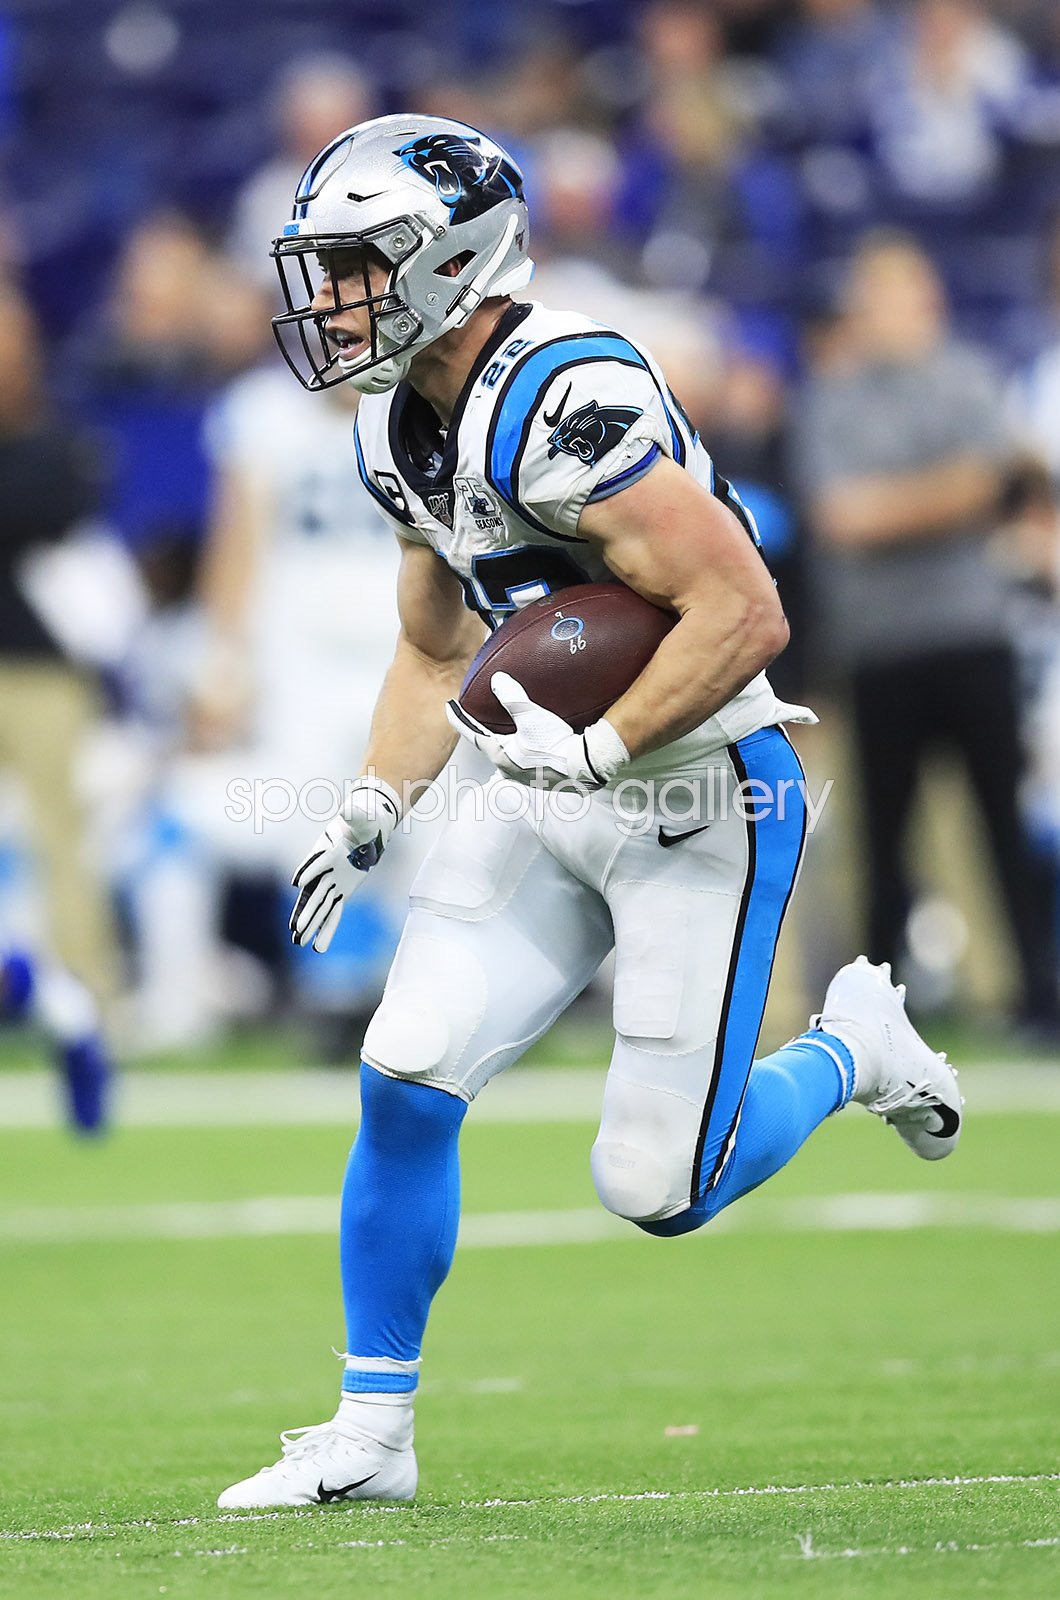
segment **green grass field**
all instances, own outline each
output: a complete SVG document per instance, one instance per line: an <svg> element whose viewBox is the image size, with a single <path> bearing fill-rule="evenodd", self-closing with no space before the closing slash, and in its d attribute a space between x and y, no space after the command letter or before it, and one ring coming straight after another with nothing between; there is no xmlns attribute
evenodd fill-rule
<svg viewBox="0 0 1060 1600"><path fill-rule="evenodd" d="M936 1168L917 1163L886 1129L856 1110L826 1126L786 1172L728 1214L728 1223L682 1241L657 1241L607 1226L588 1182L589 1123L469 1123L464 1142L466 1241L432 1319L417 1414L422 1487L416 1505L334 1507L266 1515L216 1512L217 1490L275 1457L278 1430L321 1420L334 1409L341 1330L331 1215L349 1139L345 1127L129 1128L94 1146L45 1128L0 1133L0 1417L0 1593L19 1597L252 1596L568 1597L935 1597L1060 1595L1060 1193L1056 1110L976 1114L973 1076L968 1134L955 1159Z"/></svg>

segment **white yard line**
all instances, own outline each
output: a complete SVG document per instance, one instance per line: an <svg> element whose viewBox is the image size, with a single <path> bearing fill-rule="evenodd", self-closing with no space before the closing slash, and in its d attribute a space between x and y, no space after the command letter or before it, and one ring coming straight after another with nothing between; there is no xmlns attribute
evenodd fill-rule
<svg viewBox="0 0 1060 1600"><path fill-rule="evenodd" d="M797 1559L806 1560L869 1559L876 1558L975 1553L986 1553L1004 1549L1016 1549L1031 1550L1060 1548L1060 1536L1023 1540L1006 1540L984 1543L980 1542L962 1543L955 1541L937 1541L934 1545L926 1546L851 1547L831 1550L817 1549L811 1532L799 1536L800 1553Z"/></svg>
<svg viewBox="0 0 1060 1600"><path fill-rule="evenodd" d="M1060 1483L1060 1472L1036 1474L996 1474L887 1480L876 1483L860 1480L794 1485L774 1485L668 1491L648 1491L633 1493L606 1493L565 1497L511 1500L493 1499L477 1502L461 1502L461 1507L467 1509L484 1509L657 1501L707 1500L815 1495L869 1491L915 1491L923 1489L957 1489L995 1485L1027 1485L1043 1483Z"/></svg>
<svg viewBox="0 0 1060 1600"><path fill-rule="evenodd" d="M232 1201L203 1201L112 1206L21 1207L0 1213L0 1245L131 1240L191 1240L254 1237L335 1235L338 1224L338 1195L318 1196L265 1196ZM721 1214L704 1232L781 1233L907 1232L934 1228L977 1228L993 1232L1050 1235L1060 1232L1060 1197L1005 1197L979 1193L908 1193L835 1194L784 1199L748 1198ZM460 1226L461 1249L567 1245L623 1240L649 1243L647 1235L596 1206L564 1210L532 1210L465 1214Z"/></svg>
<svg viewBox="0 0 1060 1600"><path fill-rule="evenodd" d="M130 1071L121 1077L115 1115L123 1127L353 1125L357 1116L357 1083L352 1069L309 1068L287 1071ZM487 1087L472 1112L476 1122L594 1122L599 1116L604 1078L604 1068L517 1067ZM1015 1064L966 1069L960 1076L970 1115L1027 1112L1060 1114L1060 1071L1046 1065ZM0 1073L0 1130L52 1127L57 1121L56 1084L43 1065L41 1071Z"/></svg>
<svg viewBox="0 0 1060 1600"><path fill-rule="evenodd" d="M426 1503L425 1509L464 1512L531 1509L606 1504L656 1504L660 1502L698 1502L734 1499L818 1496L846 1493L936 1490L960 1490L979 1487L1060 1484L1060 1473L939 1476L874 1482L861 1480L790 1485L776 1484L674 1491L610 1492L584 1495L462 1501L445 1508ZM44 1540L71 1541L141 1529L151 1531L207 1525L292 1520L319 1515L320 1507L221 1513L217 1516L72 1523L54 1529L0 1530L0 1539L15 1541ZM365 1501L346 1506L333 1505L326 1508L326 1516L414 1516L416 1506ZM362 1541L367 1546L398 1541Z"/></svg>

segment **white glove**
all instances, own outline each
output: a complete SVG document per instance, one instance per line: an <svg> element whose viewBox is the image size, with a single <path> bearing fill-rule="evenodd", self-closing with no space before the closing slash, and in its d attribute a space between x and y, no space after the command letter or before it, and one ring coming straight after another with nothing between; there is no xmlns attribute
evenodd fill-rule
<svg viewBox="0 0 1060 1600"><path fill-rule="evenodd" d="M301 891L289 921L293 944L300 946L311 944L319 954L327 951L341 916L344 899L361 887L369 870L376 865L401 815L397 794L378 779L364 779L355 787L344 814L340 813L326 827L292 877L292 886Z"/></svg>
<svg viewBox="0 0 1060 1600"><path fill-rule="evenodd" d="M471 716L454 700L448 700L446 710L450 725L490 759L503 774L532 786L548 788L564 780L590 790L601 789L631 759L621 736L606 719L600 719L579 735L559 716L530 700L520 684L506 673L497 672L490 679L493 694L515 722L515 733L495 734Z"/></svg>

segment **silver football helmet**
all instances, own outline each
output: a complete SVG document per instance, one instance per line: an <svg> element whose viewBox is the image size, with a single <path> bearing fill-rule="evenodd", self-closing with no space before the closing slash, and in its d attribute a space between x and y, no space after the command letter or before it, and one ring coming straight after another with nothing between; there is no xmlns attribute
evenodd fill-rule
<svg viewBox="0 0 1060 1600"><path fill-rule="evenodd" d="M527 254L528 218L520 170L504 150L487 136L468 125L436 117L394 115L370 120L340 134L312 160L298 185L292 218L273 246L287 310L272 321L283 357L305 387L318 390L346 380L363 392L387 391L403 378L415 353L464 323L487 297L505 295L526 285L534 265ZM332 315L366 306L370 330L367 347L344 355L340 336L328 331ZM331 304L314 309L314 265L331 288ZM354 275L364 294L343 301L339 286ZM372 286L370 270L372 263L386 271L385 287ZM452 275L439 270L455 260L459 269Z"/></svg>

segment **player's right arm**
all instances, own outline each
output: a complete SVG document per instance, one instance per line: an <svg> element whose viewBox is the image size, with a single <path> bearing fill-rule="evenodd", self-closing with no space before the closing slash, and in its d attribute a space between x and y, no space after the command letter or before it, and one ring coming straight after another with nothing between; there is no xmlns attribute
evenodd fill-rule
<svg viewBox="0 0 1060 1600"><path fill-rule="evenodd" d="M386 675L373 716L364 770L373 773L400 794L438 776L457 742L445 716L445 701L458 695L467 667L482 643L485 631L481 620L464 605L462 587L444 561L430 547L401 540L402 555L398 581L398 607L401 626L393 660Z"/></svg>
<svg viewBox="0 0 1060 1600"><path fill-rule="evenodd" d="M360 887L368 870L376 864L405 807L415 799L417 786L435 779L457 742L444 713L447 699L458 694L466 669L484 637L483 623L465 607L459 581L430 547L403 540L398 585L400 630L395 652L377 701L362 773L354 783L341 813L327 826L291 881L300 892L290 920L293 943L328 950L346 897Z"/></svg>

